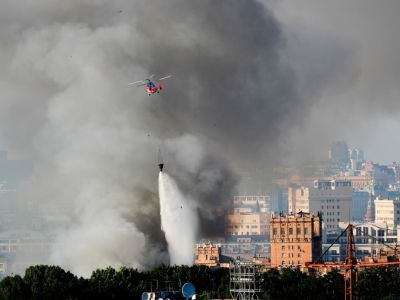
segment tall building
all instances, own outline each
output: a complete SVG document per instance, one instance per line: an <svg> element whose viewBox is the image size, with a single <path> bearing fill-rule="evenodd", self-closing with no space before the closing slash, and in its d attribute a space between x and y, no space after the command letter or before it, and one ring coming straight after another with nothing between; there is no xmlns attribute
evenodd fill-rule
<svg viewBox="0 0 400 300"><path fill-rule="evenodd" d="M370 196L370 192L363 190L354 190L352 194L352 221L356 220L357 221L363 221L367 212Z"/></svg>
<svg viewBox="0 0 400 300"><path fill-rule="evenodd" d="M395 175L395 182L400 182L400 163L396 162L393 162L392 164L388 166L388 167L392 169Z"/></svg>
<svg viewBox="0 0 400 300"><path fill-rule="evenodd" d="M375 205L375 223L390 228L396 227L400 222L400 199L395 200L383 199L377 199L374 201Z"/></svg>
<svg viewBox="0 0 400 300"><path fill-rule="evenodd" d="M344 141L335 141L337 142L333 142L330 148L329 153L329 159L333 162L338 163L345 166L349 163L349 150L346 142Z"/></svg>
<svg viewBox="0 0 400 300"><path fill-rule="evenodd" d="M350 159L358 160L359 161L363 161L364 159L364 151L360 149L354 148L353 149L349 149L349 153Z"/></svg>
<svg viewBox="0 0 400 300"><path fill-rule="evenodd" d="M281 212L286 213L288 212L288 185L286 184L281 185L275 184L274 183L271 189L271 195L269 208L269 212L272 213L277 213Z"/></svg>
<svg viewBox="0 0 400 300"><path fill-rule="evenodd" d="M351 182L346 180L316 180L314 183L314 187L309 188L305 187L295 188L297 187L290 187L288 193L288 205L290 213L305 212L316 214L320 212L324 219L325 228L327 231L337 229L339 222L350 222L352 213L352 191Z"/></svg>
<svg viewBox="0 0 400 300"><path fill-rule="evenodd" d="M303 213L295 215L284 215L272 216L270 223L271 247L271 267L300 266L305 266L306 262L313 262L322 254L322 224L320 215L311 215Z"/></svg>
<svg viewBox="0 0 400 300"><path fill-rule="evenodd" d="M374 222L375 220L375 208L373 199L372 194L370 191L369 196L367 207L367 209L365 214L364 219L366 222Z"/></svg>
<svg viewBox="0 0 400 300"><path fill-rule="evenodd" d="M362 169L362 165L364 161L364 154L363 150L354 148L355 149L349 149L350 167L353 171L358 171Z"/></svg>

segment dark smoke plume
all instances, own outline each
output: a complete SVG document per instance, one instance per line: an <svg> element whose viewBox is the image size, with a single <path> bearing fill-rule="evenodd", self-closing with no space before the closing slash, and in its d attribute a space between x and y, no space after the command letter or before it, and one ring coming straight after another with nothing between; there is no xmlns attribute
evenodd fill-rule
<svg viewBox="0 0 400 300"><path fill-rule="evenodd" d="M217 217L227 206L241 177L235 174L245 171L261 170L260 183L267 183L266 169L277 162L279 137L296 124L306 110L302 99L297 93L295 75L280 56L285 44L279 24L270 11L257 1L173 0L96 2L92 1L70 1L57 5L49 0L34 1L3 1L0 11L1 63L2 110L0 114L0 146L36 162L36 178L25 192L46 215L50 204L59 203L70 209L72 224L58 232L51 260L81 274L88 274L95 267L130 265L143 268L164 259L165 241L160 230L159 208L157 202L157 153L159 146L165 154L166 171L176 178L182 190L193 198L202 220L202 234L214 235L223 233ZM148 97L143 89L127 86L128 82L142 79L154 73L158 76L173 74L162 94Z"/></svg>

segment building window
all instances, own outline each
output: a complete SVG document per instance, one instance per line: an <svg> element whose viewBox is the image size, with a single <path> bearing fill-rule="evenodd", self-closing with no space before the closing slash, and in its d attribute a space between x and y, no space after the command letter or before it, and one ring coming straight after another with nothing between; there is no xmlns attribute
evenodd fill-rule
<svg viewBox="0 0 400 300"><path fill-rule="evenodd" d="M273 228L273 235L277 235L277 229L275 228Z"/></svg>
<svg viewBox="0 0 400 300"><path fill-rule="evenodd" d="M281 228L280 231L281 236L285 236L285 229L283 228Z"/></svg>
<svg viewBox="0 0 400 300"><path fill-rule="evenodd" d="M367 227L363 227L363 232L364 236L368 236L369 234L369 228Z"/></svg>
<svg viewBox="0 0 400 300"><path fill-rule="evenodd" d="M304 228L304 234L307 235L308 233L308 228Z"/></svg>
<svg viewBox="0 0 400 300"><path fill-rule="evenodd" d="M283 244L282 246L282 251L286 250L285 249L285 246Z"/></svg>
<svg viewBox="0 0 400 300"><path fill-rule="evenodd" d="M301 234L301 228L296 228L296 234L299 235Z"/></svg>
<svg viewBox="0 0 400 300"><path fill-rule="evenodd" d="M292 235L293 233L293 228L289 228L289 235Z"/></svg>

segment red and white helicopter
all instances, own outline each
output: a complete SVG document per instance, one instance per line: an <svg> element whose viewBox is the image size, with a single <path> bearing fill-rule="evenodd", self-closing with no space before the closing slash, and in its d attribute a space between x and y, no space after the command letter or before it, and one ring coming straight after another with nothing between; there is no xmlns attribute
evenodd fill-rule
<svg viewBox="0 0 400 300"><path fill-rule="evenodd" d="M164 84L159 82L160 81L167 79L171 77L171 75L168 75L158 79L154 81L152 81L152 79L154 76L154 74L143 80L133 82L128 84L129 85L136 85L137 87L142 86L146 86L146 92L147 92L149 96L153 94L158 93L163 89L164 89Z"/></svg>

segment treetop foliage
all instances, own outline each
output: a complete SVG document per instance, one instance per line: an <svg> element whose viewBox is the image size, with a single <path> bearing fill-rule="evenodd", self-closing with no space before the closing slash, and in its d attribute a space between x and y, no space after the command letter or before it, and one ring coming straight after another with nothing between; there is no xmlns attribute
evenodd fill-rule
<svg viewBox="0 0 400 300"><path fill-rule="evenodd" d="M4 277L0 282L0 300L7 299L19 300L26 299L38 300L57 299L63 300L120 299L139 299L144 291L166 290L170 289L179 290L185 282L192 282L195 286L199 299L230 299L229 288L229 270L221 268L211 268L203 266L168 266L162 265L149 271L140 271L133 268L123 267L118 270L110 268L95 270L89 278L78 277L71 273L57 266L36 265L28 268L23 277L16 275ZM331 272L324 276L317 276L313 274L306 274L297 269L285 269L281 271L272 269L263 274L260 284L264 294L259 295L259 299L344 299L343 276L337 272ZM400 299L400 290L395 288L400 285L400 268L369 268L359 274L359 279L355 288L355 292L359 299Z"/></svg>

